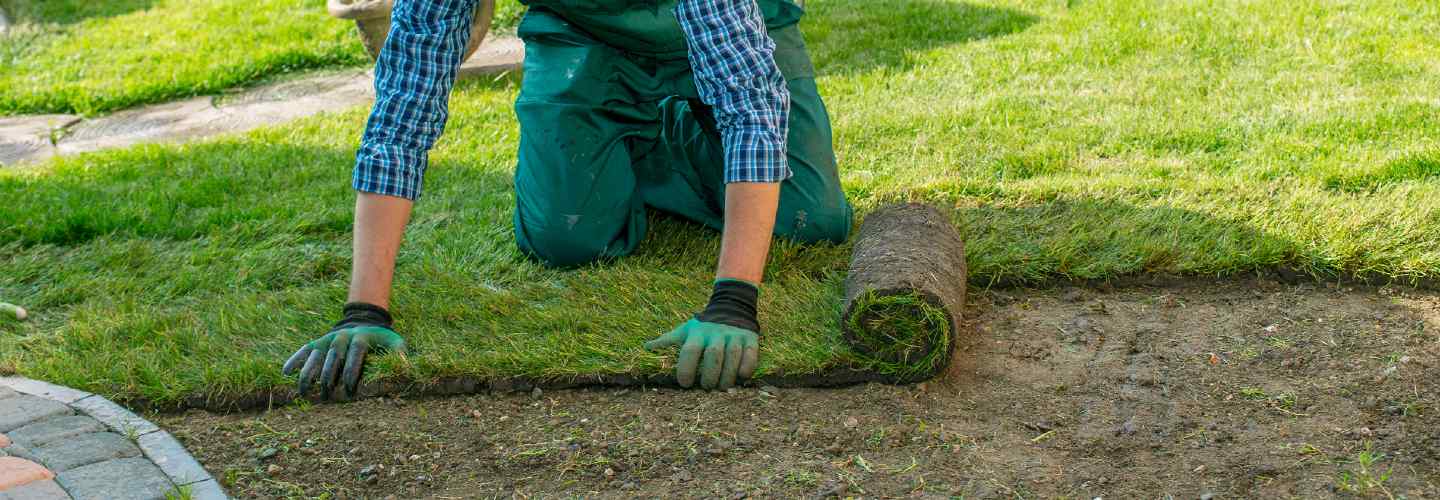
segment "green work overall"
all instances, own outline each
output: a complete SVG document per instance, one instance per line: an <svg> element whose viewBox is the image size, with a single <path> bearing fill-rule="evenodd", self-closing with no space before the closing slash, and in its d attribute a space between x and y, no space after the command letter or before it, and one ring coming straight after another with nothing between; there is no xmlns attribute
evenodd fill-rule
<svg viewBox="0 0 1440 500"><path fill-rule="evenodd" d="M567 267L632 253L646 233L646 205L719 229L723 226L724 186L723 177L724 153L712 111L701 102L687 57L686 41L673 11L677 0L521 0L531 7L517 30L526 47L523 85L515 106L521 130L515 185L516 195L515 231L520 250L551 266ZM829 119L815 84L813 68L797 25L803 11L788 0L758 0L776 46L775 60L787 82L791 100L787 147L792 177L782 183L775 234L802 242L845 241L852 226L852 212L839 183Z"/></svg>

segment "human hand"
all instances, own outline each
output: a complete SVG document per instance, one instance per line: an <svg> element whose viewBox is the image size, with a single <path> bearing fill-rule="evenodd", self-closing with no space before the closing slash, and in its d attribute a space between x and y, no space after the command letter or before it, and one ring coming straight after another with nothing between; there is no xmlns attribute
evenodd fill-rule
<svg viewBox="0 0 1440 500"><path fill-rule="evenodd" d="M333 388L343 385L346 396L352 398L357 394L365 360L370 353L406 352L406 344L403 338L390 328L391 321L388 312L377 306L366 304L347 304L345 310L347 316L328 333L302 346L283 364L282 373L286 375L299 371L298 391L303 398L313 384L319 381L322 399L331 399Z"/></svg>

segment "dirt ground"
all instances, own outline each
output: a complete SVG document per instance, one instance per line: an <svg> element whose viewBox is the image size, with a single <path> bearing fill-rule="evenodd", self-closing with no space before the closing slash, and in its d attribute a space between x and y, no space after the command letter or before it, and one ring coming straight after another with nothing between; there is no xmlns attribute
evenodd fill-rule
<svg viewBox="0 0 1440 500"><path fill-rule="evenodd" d="M648 388L545 391L438 399L375 399L348 404L290 406L263 413L213 414L200 411L158 416L237 497L417 498L522 497L729 497L1200 498L1353 497L1440 498L1440 293L1308 283L1291 286L1268 280L1233 280L1100 289L1011 290L972 293L968 329L948 377L913 387L870 385L839 389L752 388L712 394Z"/></svg>

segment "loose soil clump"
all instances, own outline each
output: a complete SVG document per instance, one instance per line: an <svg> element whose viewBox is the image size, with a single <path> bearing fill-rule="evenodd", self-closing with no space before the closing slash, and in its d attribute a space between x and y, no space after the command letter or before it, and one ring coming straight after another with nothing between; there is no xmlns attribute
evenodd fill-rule
<svg viewBox="0 0 1440 500"><path fill-rule="evenodd" d="M841 389L748 388L719 394L648 388L542 391L437 399L375 399L336 405L295 404L263 413L218 414L196 411L159 417L236 496L451 497L499 496L686 497L963 496L967 498L1102 497L1111 498L1440 497L1440 293L1254 280L1125 287L1120 289L974 292L954 360L943 379L912 386L865 385Z"/></svg>

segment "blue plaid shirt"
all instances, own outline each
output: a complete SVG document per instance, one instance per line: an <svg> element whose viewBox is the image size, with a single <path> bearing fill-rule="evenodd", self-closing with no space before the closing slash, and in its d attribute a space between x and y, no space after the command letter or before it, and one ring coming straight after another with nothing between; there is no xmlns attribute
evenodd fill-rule
<svg viewBox="0 0 1440 500"><path fill-rule="evenodd" d="M375 70L376 99L357 155L352 186L359 191L415 199L419 197L430 150L443 131L448 115L448 103L477 0L396 0L392 16L392 28ZM776 47L765 31L765 24L756 0L681 0L675 12L689 44L689 58L702 100L713 107L725 152L724 182L779 182L791 176L786 156L790 94L772 55Z"/></svg>

